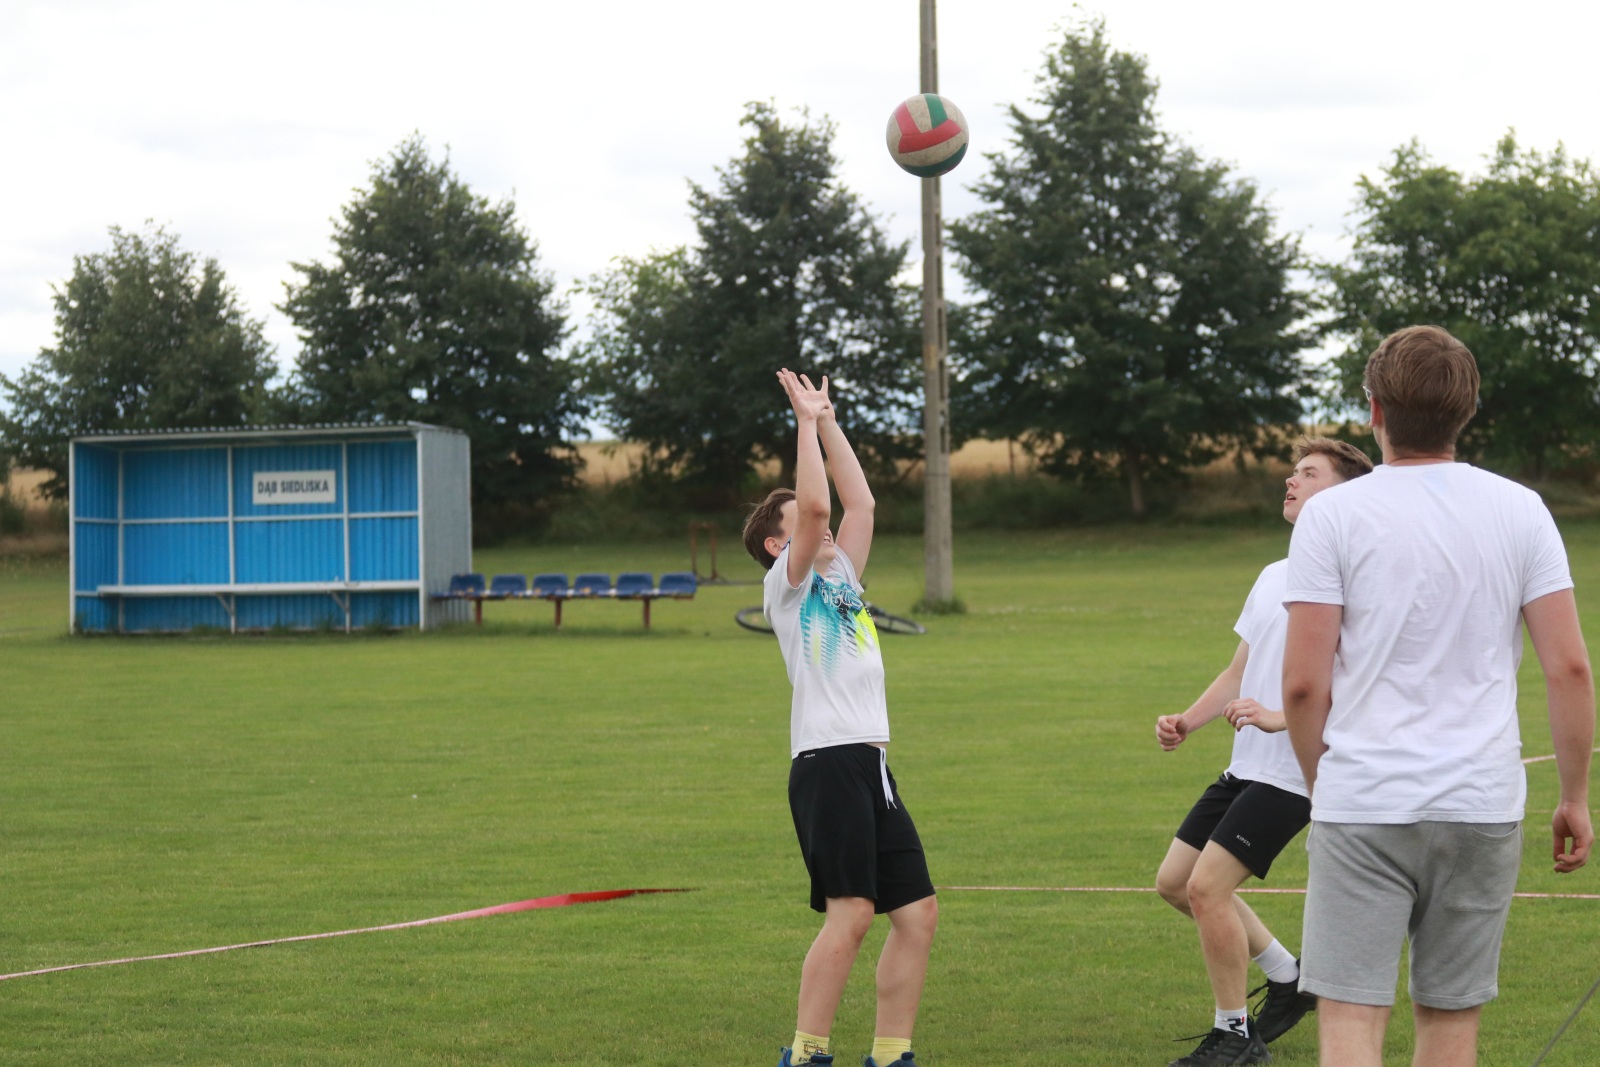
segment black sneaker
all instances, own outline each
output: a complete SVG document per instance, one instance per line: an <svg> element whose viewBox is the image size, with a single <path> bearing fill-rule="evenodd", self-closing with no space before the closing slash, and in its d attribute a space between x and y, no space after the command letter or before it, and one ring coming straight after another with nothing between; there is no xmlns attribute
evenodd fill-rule
<svg viewBox="0 0 1600 1067"><path fill-rule="evenodd" d="M1233 1031L1215 1028L1203 1037L1199 1046L1188 1055L1170 1062L1168 1067L1215 1067L1219 1065L1265 1064L1271 1063L1271 1055L1252 1021L1247 1024L1247 1035L1241 1035Z"/></svg>
<svg viewBox="0 0 1600 1067"><path fill-rule="evenodd" d="M1263 1043L1271 1043L1286 1033L1301 1021L1306 1014L1317 1009L1317 999L1313 994L1299 992L1298 981L1278 982L1270 980L1250 993L1251 998L1266 993L1257 1003L1253 1013Z"/></svg>

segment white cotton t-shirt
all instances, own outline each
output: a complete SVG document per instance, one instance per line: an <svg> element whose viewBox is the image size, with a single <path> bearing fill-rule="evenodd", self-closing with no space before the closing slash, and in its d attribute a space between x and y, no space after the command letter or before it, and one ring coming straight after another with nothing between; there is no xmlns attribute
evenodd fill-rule
<svg viewBox="0 0 1600 1067"><path fill-rule="evenodd" d="M890 740L883 665L878 633L861 597L862 588L853 566L841 549L837 551L825 577L812 569L797 589L788 583L789 547L785 547L765 577L763 610L778 639L793 691L791 714L791 759L806 750L856 743L886 743Z"/></svg>
<svg viewBox="0 0 1600 1067"><path fill-rule="evenodd" d="M1281 560L1265 567L1252 587L1234 631L1250 646L1239 694L1275 711L1282 711L1282 668L1288 617L1284 602L1288 560ZM1232 760L1226 771L1236 778L1269 784L1304 797L1308 792L1287 731L1268 732L1249 726L1235 733Z"/></svg>
<svg viewBox="0 0 1600 1067"><path fill-rule="evenodd" d="M1535 492L1461 462L1409 466L1379 466L1370 475L1327 489L1306 503L1292 536L1285 601L1343 605L1339 650L1332 673L1332 703L1323 738L1329 749L1320 760L1313 803L1314 821L1397 824L1430 821L1485 823L1519 821L1524 815L1527 776L1521 764L1516 677L1522 651L1521 607L1541 596L1573 587L1563 545L1550 514Z"/></svg>

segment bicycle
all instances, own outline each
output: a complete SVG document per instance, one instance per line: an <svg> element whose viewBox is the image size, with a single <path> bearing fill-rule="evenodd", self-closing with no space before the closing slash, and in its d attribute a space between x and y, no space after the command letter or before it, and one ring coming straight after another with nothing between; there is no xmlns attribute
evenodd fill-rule
<svg viewBox="0 0 1600 1067"><path fill-rule="evenodd" d="M927 633L926 627L914 620L889 613L872 602L863 602L879 633L914 635ZM741 627L754 632L769 634L773 633L764 616L762 607L758 605L741 609L734 614L735 621Z"/></svg>

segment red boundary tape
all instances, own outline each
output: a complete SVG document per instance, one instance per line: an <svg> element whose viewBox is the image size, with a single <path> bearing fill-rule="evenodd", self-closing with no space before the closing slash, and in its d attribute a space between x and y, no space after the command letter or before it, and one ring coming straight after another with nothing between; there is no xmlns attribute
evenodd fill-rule
<svg viewBox="0 0 1600 1067"><path fill-rule="evenodd" d="M424 919L363 928L270 939L230 945L154 955L66 965L0 975L0 981L31 976L88 968L193 956L243 949L374 932L404 929L461 920L539 909L607 901L638 895L666 893L691 892L689 888L640 888L569 893L504 904Z"/></svg>
<svg viewBox="0 0 1600 1067"><path fill-rule="evenodd" d="M938 886L939 891L1042 892L1071 893L1153 893L1157 891L1153 886L1146 887L1026 886ZM1571 894L1518 892L1513 894L1516 899L1553 899L1600 900L1600 894L1575 893ZM1234 892L1243 893L1295 895L1304 895L1307 889L1290 887L1240 887Z"/></svg>

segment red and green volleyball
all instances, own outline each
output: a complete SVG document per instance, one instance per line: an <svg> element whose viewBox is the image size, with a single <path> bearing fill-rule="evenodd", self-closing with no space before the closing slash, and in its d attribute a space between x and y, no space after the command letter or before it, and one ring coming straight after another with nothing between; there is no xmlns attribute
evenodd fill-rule
<svg viewBox="0 0 1600 1067"><path fill-rule="evenodd" d="M937 94L923 93L905 100L892 112L885 136L891 156L901 168L918 177L933 178L948 172L960 163L968 147L968 125L960 110L949 100Z"/></svg>

